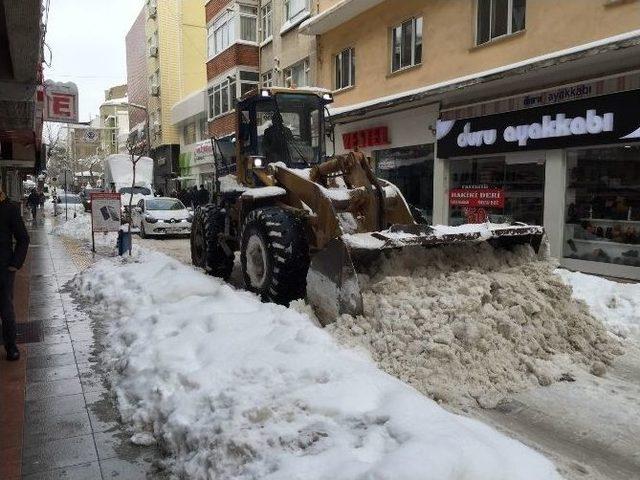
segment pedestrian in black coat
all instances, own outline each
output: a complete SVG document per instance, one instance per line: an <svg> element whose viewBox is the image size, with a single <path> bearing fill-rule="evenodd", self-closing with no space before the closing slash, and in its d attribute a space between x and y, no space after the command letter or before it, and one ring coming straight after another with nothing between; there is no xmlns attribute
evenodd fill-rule
<svg viewBox="0 0 640 480"><path fill-rule="evenodd" d="M205 205L209 203L210 195L209 191L201 184L200 186L200 190L198 191L199 205Z"/></svg>
<svg viewBox="0 0 640 480"><path fill-rule="evenodd" d="M25 260L29 243L29 237L17 204L10 201L0 188L0 319L2 323L2 334L4 346L7 354L7 360L16 362L21 356L16 344L16 325L15 312L13 304L13 291L16 272L21 268Z"/></svg>

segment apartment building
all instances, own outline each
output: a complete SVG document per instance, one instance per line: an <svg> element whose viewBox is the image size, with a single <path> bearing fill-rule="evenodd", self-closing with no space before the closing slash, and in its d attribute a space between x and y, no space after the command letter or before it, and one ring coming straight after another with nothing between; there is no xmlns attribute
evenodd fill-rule
<svg viewBox="0 0 640 480"><path fill-rule="evenodd" d="M133 128L142 132L147 113L149 118L150 154L155 161L154 182L156 186L168 190L171 183L179 174L180 133L172 121L172 107L183 98L204 86L206 77L203 60L206 30L201 0L148 0L133 24L126 38L129 97L129 102L145 107L147 111L130 107L130 123Z"/></svg>
<svg viewBox="0 0 640 480"><path fill-rule="evenodd" d="M126 105L128 101L127 88L127 84L112 87L105 91L105 100L100 106L99 124L100 132L100 153L104 155L127 152L126 145L129 133L129 107Z"/></svg>
<svg viewBox="0 0 640 480"><path fill-rule="evenodd" d="M334 89L335 104L332 110L337 152L357 147L375 158L378 174L397 183L414 206L421 210L425 221L443 224L486 221L539 223L545 225L553 254L568 268L622 277L640 279L640 122L631 105L640 103L640 0L412 0L319 0L321 12L302 24L299 31L317 38L319 84Z"/></svg>
<svg viewBox="0 0 640 480"><path fill-rule="evenodd" d="M298 26L312 15L315 5L309 0L243 0L239 2L234 0L210 0L206 5L207 35L207 114L210 134L218 138L232 134L235 128L233 111L236 99L260 85L269 86L307 86L316 84L316 57L315 38L299 34Z"/></svg>

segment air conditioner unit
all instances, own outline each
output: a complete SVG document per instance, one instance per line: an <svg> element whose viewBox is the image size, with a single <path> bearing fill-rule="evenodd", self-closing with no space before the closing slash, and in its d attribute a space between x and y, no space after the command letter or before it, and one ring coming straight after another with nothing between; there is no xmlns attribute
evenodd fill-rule
<svg viewBox="0 0 640 480"><path fill-rule="evenodd" d="M158 55L158 47L156 46L153 46L149 47L149 56L152 57L157 57Z"/></svg>
<svg viewBox="0 0 640 480"><path fill-rule="evenodd" d="M152 85L150 88L150 94L153 96L159 96L160 94L160 87L157 85Z"/></svg>

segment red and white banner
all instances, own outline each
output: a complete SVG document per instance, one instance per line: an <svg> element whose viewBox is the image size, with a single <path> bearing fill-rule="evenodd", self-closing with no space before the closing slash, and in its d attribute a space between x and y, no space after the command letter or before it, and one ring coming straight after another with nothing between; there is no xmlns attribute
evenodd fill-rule
<svg viewBox="0 0 640 480"><path fill-rule="evenodd" d="M45 96L44 121L66 123L78 123L78 90L76 84L71 82L64 83L47 80L45 83L44 90Z"/></svg>
<svg viewBox="0 0 640 480"><path fill-rule="evenodd" d="M485 207L494 208L504 208L505 201L503 189L495 188L456 188L449 191L449 204L452 206L457 206L473 208Z"/></svg>

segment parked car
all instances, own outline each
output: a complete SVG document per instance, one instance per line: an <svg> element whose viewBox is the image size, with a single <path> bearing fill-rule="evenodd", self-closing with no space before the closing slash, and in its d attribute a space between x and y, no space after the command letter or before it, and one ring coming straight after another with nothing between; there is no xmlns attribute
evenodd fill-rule
<svg viewBox="0 0 640 480"><path fill-rule="evenodd" d="M84 208L82 198L77 194L68 193L62 192L52 199L54 203L54 213L57 215L64 214L66 209L67 214L75 216L84 212Z"/></svg>
<svg viewBox="0 0 640 480"><path fill-rule="evenodd" d="M132 214L133 226L138 227L142 238L153 235L190 235L191 230L192 214L179 199L167 197L151 197L140 199L134 208Z"/></svg>
<svg viewBox="0 0 640 480"><path fill-rule="evenodd" d="M89 188L85 188L80 194L84 208L86 212L90 212L91 210L91 199L90 197L91 193L100 192L104 191L101 189L95 188L91 189Z"/></svg>

